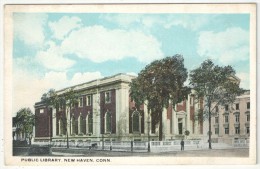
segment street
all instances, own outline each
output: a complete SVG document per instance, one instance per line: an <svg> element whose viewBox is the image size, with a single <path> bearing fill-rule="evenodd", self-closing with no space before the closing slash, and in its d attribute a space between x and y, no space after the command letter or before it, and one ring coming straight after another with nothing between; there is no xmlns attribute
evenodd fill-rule
<svg viewBox="0 0 260 169"><path fill-rule="evenodd" d="M16 148L14 151L14 156L58 156L63 157L61 156L74 157L112 157L133 156L145 157L154 156L163 156L184 157L248 157L249 155L249 149L247 148L240 148L218 149L214 149L194 150L162 152L134 152L126 151L128 152L122 151L113 151L89 149L71 148L68 149L64 148L52 148L51 154L40 154L40 153L32 155L28 155L29 149L30 148Z"/></svg>
<svg viewBox="0 0 260 169"><path fill-rule="evenodd" d="M91 150L83 151L72 149L67 150L65 149L61 151L55 151L55 149L52 150L52 156L74 156L95 157L99 156L106 157L112 157L133 156L139 156L143 157L156 156L164 156L185 157L248 157L249 155L249 149L245 148L246 149L221 149L213 150L215 149L210 150L206 150L186 151L182 151L162 152L149 152L151 153L145 152L125 152L111 151Z"/></svg>

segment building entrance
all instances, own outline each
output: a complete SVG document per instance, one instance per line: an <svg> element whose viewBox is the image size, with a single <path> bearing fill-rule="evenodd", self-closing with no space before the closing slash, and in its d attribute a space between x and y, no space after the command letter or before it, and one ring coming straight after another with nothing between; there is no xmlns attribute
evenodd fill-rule
<svg viewBox="0 0 260 169"><path fill-rule="evenodd" d="M181 136L183 133L182 129L183 127L183 123L178 123L178 127L179 133Z"/></svg>

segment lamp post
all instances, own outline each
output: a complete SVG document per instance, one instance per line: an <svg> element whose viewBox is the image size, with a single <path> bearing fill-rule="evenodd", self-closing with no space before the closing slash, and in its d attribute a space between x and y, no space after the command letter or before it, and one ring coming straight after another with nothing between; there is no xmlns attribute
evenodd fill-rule
<svg viewBox="0 0 260 169"><path fill-rule="evenodd" d="M112 114L110 114L110 151L112 151Z"/></svg>
<svg viewBox="0 0 260 169"><path fill-rule="evenodd" d="M219 112L217 112L218 122L218 139L220 135L219 131L220 133L219 129L220 127L219 120L220 120L219 117Z"/></svg>
<svg viewBox="0 0 260 169"><path fill-rule="evenodd" d="M147 123L148 123L148 152L150 152L150 122L151 124L150 118Z"/></svg>

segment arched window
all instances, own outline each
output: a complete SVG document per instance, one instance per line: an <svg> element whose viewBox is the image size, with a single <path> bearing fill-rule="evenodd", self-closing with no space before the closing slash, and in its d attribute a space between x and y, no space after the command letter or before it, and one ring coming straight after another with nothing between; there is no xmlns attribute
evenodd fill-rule
<svg viewBox="0 0 260 169"><path fill-rule="evenodd" d="M71 135L75 135L76 133L76 125L75 118L73 115L71 118Z"/></svg>
<svg viewBox="0 0 260 169"><path fill-rule="evenodd" d="M111 133L112 131L112 119L111 121L112 117L112 116L110 112L106 112L105 117L105 133Z"/></svg>
<svg viewBox="0 0 260 169"><path fill-rule="evenodd" d="M93 121L92 117L90 113L89 112L86 118L86 124L87 132L88 134L93 133Z"/></svg>
<svg viewBox="0 0 260 169"><path fill-rule="evenodd" d="M140 133L141 129L141 116L139 112L138 111L134 111L132 114L132 129L133 133Z"/></svg>
<svg viewBox="0 0 260 169"><path fill-rule="evenodd" d="M85 134L85 129L84 120L82 115L80 115L78 119L78 134Z"/></svg>

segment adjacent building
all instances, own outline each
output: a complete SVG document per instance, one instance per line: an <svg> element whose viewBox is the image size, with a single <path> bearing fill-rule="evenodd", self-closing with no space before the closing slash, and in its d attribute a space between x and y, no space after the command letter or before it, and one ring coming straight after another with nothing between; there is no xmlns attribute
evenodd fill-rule
<svg viewBox="0 0 260 169"><path fill-rule="evenodd" d="M212 141L215 142L222 142L231 144L233 141L238 140L245 140L249 139L250 135L250 91L246 91L245 93L239 96L237 96L235 102L232 104L227 104L223 106L217 106L215 110L214 115L212 118Z"/></svg>
<svg viewBox="0 0 260 169"><path fill-rule="evenodd" d="M25 141L26 139L26 133L22 131L20 125L16 123L16 119L17 119L16 117L12 117L12 125L13 123L12 127L13 139L15 141Z"/></svg>

